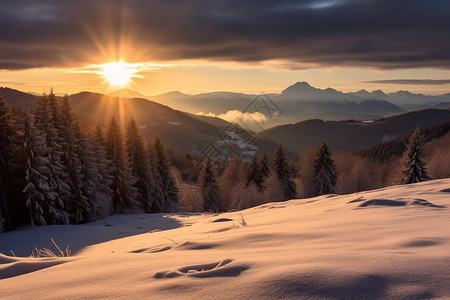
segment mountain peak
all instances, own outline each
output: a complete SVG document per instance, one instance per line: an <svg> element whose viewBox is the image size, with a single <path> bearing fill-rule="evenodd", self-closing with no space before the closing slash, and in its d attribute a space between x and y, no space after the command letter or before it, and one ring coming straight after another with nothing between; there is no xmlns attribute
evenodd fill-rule
<svg viewBox="0 0 450 300"><path fill-rule="evenodd" d="M118 97L127 98L147 98L147 97L140 93L136 91L130 89L124 88L125 89L121 89L108 94L108 96Z"/></svg>
<svg viewBox="0 0 450 300"><path fill-rule="evenodd" d="M380 89L372 91L372 94L374 94L387 95L381 90Z"/></svg>
<svg viewBox="0 0 450 300"><path fill-rule="evenodd" d="M281 94L285 96L295 96L299 94L300 93L310 93L318 90L314 88L308 83L304 81L302 82L298 82L293 85L290 86L284 90L283 90Z"/></svg>
<svg viewBox="0 0 450 300"><path fill-rule="evenodd" d="M289 87L288 86L288 90L289 88L304 89L314 89L308 82L304 81L300 82L297 82L293 85Z"/></svg>
<svg viewBox="0 0 450 300"><path fill-rule="evenodd" d="M161 94L152 96L152 98L163 98L167 97L178 98L183 98L190 95L182 93L183 92L177 91L171 91Z"/></svg>
<svg viewBox="0 0 450 300"><path fill-rule="evenodd" d="M394 98L401 98L410 97L414 95L408 91L400 90L401 91L394 92L389 94L389 96L393 97Z"/></svg>
<svg viewBox="0 0 450 300"><path fill-rule="evenodd" d="M390 99L382 90L378 89L379 90L375 90L370 93L371 95L372 96L378 99L385 100L389 101Z"/></svg>
<svg viewBox="0 0 450 300"><path fill-rule="evenodd" d="M291 86L287 88L282 92L280 96L285 99L290 100L313 101L328 101L332 100L342 101L343 93L331 88L321 89L312 87L310 84L304 81L302 82L298 82Z"/></svg>
<svg viewBox="0 0 450 300"><path fill-rule="evenodd" d="M370 96L370 94L367 90L363 89L360 90L356 92L349 92L350 95L358 96L361 97L366 98Z"/></svg>

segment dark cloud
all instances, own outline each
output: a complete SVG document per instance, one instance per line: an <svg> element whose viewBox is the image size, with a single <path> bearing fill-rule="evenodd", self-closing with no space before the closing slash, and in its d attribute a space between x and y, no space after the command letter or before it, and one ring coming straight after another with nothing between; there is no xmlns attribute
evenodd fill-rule
<svg viewBox="0 0 450 300"><path fill-rule="evenodd" d="M393 79L389 80L378 80L362 81L365 83L383 84L410 85L443 85L450 84L450 79L398 79Z"/></svg>
<svg viewBox="0 0 450 300"><path fill-rule="evenodd" d="M450 2L446 0L300 0L293 1L243 0L89 0L41 0L1 0L0 5L0 69L19 69L48 66L72 66L103 61L92 61L103 57L118 58L123 53L129 61L147 60L202 59L221 61L256 62L275 59L289 61L288 68L295 69L306 65L368 67L383 69L423 67L450 69Z"/></svg>

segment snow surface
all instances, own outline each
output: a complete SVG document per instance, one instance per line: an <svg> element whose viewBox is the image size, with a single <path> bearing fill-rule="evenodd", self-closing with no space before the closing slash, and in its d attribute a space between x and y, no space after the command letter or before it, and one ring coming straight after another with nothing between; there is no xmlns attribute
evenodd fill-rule
<svg viewBox="0 0 450 300"><path fill-rule="evenodd" d="M185 298L190 299L291 299L407 299L450 298L450 178L400 186L341 196L334 195L266 204L239 212L224 213L219 215L193 214L118 215L95 223L73 226L47 226L0 234L0 299L86 298L157 299ZM17 255L28 255L35 246L53 248L50 237L63 248L69 243L75 254L68 258L47 258L13 257L10 248Z"/></svg>

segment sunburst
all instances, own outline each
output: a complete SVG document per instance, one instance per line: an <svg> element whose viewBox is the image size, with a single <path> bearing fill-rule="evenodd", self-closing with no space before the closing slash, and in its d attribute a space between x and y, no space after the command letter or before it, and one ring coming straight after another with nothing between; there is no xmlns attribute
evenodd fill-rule
<svg viewBox="0 0 450 300"><path fill-rule="evenodd" d="M137 72L139 71L134 64L129 64L122 61L113 62L102 65L102 69L100 73L103 75L110 85L118 87L125 87L131 83L133 77L138 77Z"/></svg>

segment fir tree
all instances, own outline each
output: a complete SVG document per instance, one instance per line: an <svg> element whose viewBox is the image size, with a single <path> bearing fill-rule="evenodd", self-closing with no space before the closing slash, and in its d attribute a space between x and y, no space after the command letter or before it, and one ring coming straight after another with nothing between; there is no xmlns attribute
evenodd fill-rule
<svg viewBox="0 0 450 300"><path fill-rule="evenodd" d="M67 180L67 184L69 185L71 198L66 200L67 205L66 210L70 212L72 222L76 224L87 222L89 211L91 204L88 198L83 193L82 185L81 164L78 157L79 149L79 128L74 119L70 104L67 96L65 96L60 107L59 119L57 123L59 134L59 139L61 142L61 149L63 153L62 160L68 175Z"/></svg>
<svg viewBox="0 0 450 300"><path fill-rule="evenodd" d="M314 166L313 189L316 196L335 193L335 187L337 180L337 176L336 169L334 161L331 156L328 146L325 140L322 145L318 150L314 162Z"/></svg>
<svg viewBox="0 0 450 300"><path fill-rule="evenodd" d="M95 133L95 137L96 143L104 148L106 147L106 143L102 126L103 125L97 124Z"/></svg>
<svg viewBox="0 0 450 300"><path fill-rule="evenodd" d="M52 123L55 128L58 128L60 125L61 120L62 122L62 116L61 118L59 106L57 101L56 96L54 93L53 88L51 88L50 92L47 96L48 105L49 107L49 113L50 117L49 119Z"/></svg>
<svg viewBox="0 0 450 300"><path fill-rule="evenodd" d="M248 164L247 177L246 186L248 187L249 185L253 183L257 184L258 180L258 177L260 169L258 158L256 155L254 155L249 165Z"/></svg>
<svg viewBox="0 0 450 300"><path fill-rule="evenodd" d="M404 175L403 182L405 184L415 183L425 181L430 179L426 171L425 165L427 164L423 160L422 138L422 134L420 129L418 126L412 133L409 140L408 146L403 158L405 167L403 174Z"/></svg>
<svg viewBox="0 0 450 300"><path fill-rule="evenodd" d="M201 179L201 185L203 193L204 207L205 211L215 212L219 212L220 210L219 196L217 182L215 174L214 174L212 157L207 156L203 164L203 167Z"/></svg>
<svg viewBox="0 0 450 300"><path fill-rule="evenodd" d="M154 200L151 194L151 189L150 185L154 185L156 183L150 181L150 169L147 152L145 146L144 141L141 135L138 125L132 117L128 124L126 134L126 145L131 174L136 180L134 186L137 190L138 193L137 198L143 211L149 213L153 211L153 204Z"/></svg>
<svg viewBox="0 0 450 300"><path fill-rule="evenodd" d="M24 149L24 109L9 106L10 115L7 122L8 126L0 125L5 132L9 132L5 146L0 146L3 151L4 157L6 164L0 168L5 174L2 179L4 186L4 190L7 207L1 212L3 213L5 230L12 230L17 226L21 226L28 223L29 218L28 209L26 205L26 199L23 190L25 186L26 155ZM0 200L0 208L1 206L1 198Z"/></svg>
<svg viewBox="0 0 450 300"><path fill-rule="evenodd" d="M295 183L292 179L296 177L298 170L287 160L286 153L282 144L280 144L275 151L275 155L273 163L274 170L276 173L281 186L284 193L284 200L294 199L297 195L297 188Z"/></svg>
<svg viewBox="0 0 450 300"><path fill-rule="evenodd" d="M153 150L156 168L156 179L158 180L161 187L164 198L163 202L161 204L163 211L172 211L176 210L179 201L178 194L179 191L175 180L170 171L170 167L169 162L164 144L158 136L153 143Z"/></svg>
<svg viewBox="0 0 450 300"><path fill-rule="evenodd" d="M265 177L264 176L264 172L266 172L263 168L262 163L261 165L261 161L255 154L252 159L248 168L246 185L247 187L251 184L255 184L258 189L259 193L265 189L264 184Z"/></svg>
<svg viewBox="0 0 450 300"><path fill-rule="evenodd" d="M80 146L76 148L78 158L80 163L80 170L81 186L80 186L84 200L78 211L79 215L79 222L89 222L108 216L112 211L112 191L108 186L112 183L102 177L108 174L107 170L102 170L106 166L104 155L105 155L104 151L98 151L100 158L97 155L97 143L95 137L92 137L82 134L77 122L75 122L74 127L75 136Z"/></svg>
<svg viewBox="0 0 450 300"><path fill-rule="evenodd" d="M110 121L106 136L106 148L107 158L111 161L112 180L111 189L113 192L113 203L115 212L122 212L126 209L132 208L135 204L134 199L136 195L136 191L132 186L134 180L129 174L125 159L125 154L123 145L122 134L120 127L114 117Z"/></svg>
<svg viewBox="0 0 450 300"><path fill-rule="evenodd" d="M263 179L264 181L270 174L269 157L267 153L268 152L264 152L260 160L260 172Z"/></svg>
<svg viewBox="0 0 450 300"><path fill-rule="evenodd" d="M47 199L50 203L50 210L53 217L52 224L69 224L69 215L66 210L66 206L72 197L69 186L67 183L68 174L66 172L62 159L63 152L58 135L58 131L56 126L59 121L57 110L56 98L53 92L47 96L45 95L38 100L35 111L35 126L37 130L43 132L47 149L47 171L45 175L47 177L49 189L56 195L53 199Z"/></svg>
<svg viewBox="0 0 450 300"><path fill-rule="evenodd" d="M147 156L148 164L148 173L150 186L150 194L153 200L152 203L151 212L155 213L163 211L163 203L165 202L163 188L162 189L163 184L159 174L158 167L157 158L153 144L153 143L150 139L147 144L147 150L148 158Z"/></svg>
<svg viewBox="0 0 450 300"><path fill-rule="evenodd" d="M3 210L4 214L8 221L8 227L11 228L12 219L9 212L10 210L9 208L6 189L11 180L10 180L13 175L12 165L12 161L14 157L13 141L13 137L15 134L14 130L11 124L12 118L9 105L4 100L0 95L0 211ZM3 225L3 220L0 214L0 226Z"/></svg>
<svg viewBox="0 0 450 300"><path fill-rule="evenodd" d="M105 217L113 212L113 192L110 187L113 181L111 163L107 158L107 154L105 148L105 140L104 142L102 127L98 125L94 136L90 138L88 136L81 139L82 145L83 143L87 146L83 148L85 153L80 155L80 159L84 157L87 164L86 170L92 169L92 175L95 188L96 197L95 198L95 204L93 208L93 215L90 216L95 219L99 219Z"/></svg>
<svg viewBox="0 0 450 300"><path fill-rule="evenodd" d="M47 154L48 150L46 146L44 134L34 127L33 121L30 115L26 114L24 120L24 132L25 138L24 147L26 154L27 161L26 172L26 186L23 192L25 195L27 200L26 205L30 208L31 225L46 225L49 220L53 219L51 204L57 196L55 192L51 190L48 184L48 179L45 175L47 169L48 161Z"/></svg>

